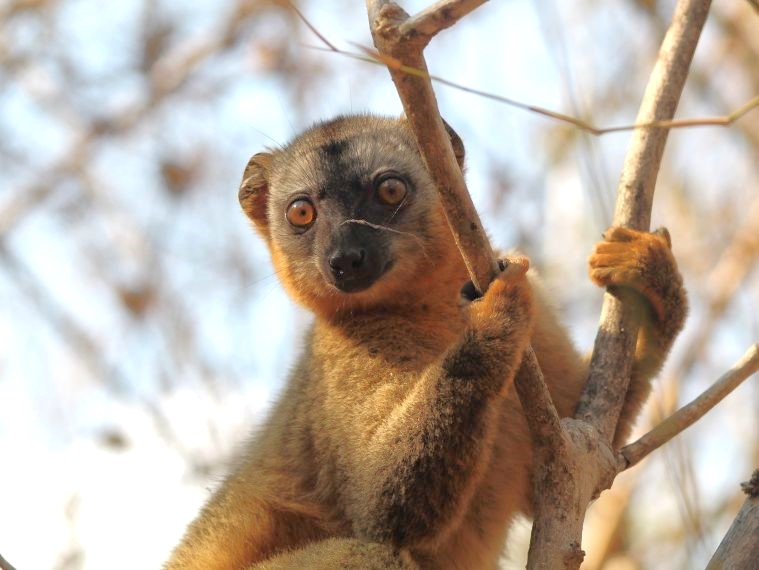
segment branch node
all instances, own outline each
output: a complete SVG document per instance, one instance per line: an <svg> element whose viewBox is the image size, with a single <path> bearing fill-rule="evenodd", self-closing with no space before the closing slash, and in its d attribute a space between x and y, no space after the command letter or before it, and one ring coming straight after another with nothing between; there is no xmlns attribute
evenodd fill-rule
<svg viewBox="0 0 759 570"><path fill-rule="evenodd" d="M564 559L565 569L579 569L585 557L585 551L580 546L579 542L572 542L570 545L570 551L566 554Z"/></svg>
<svg viewBox="0 0 759 570"><path fill-rule="evenodd" d="M750 497L755 497L759 496L759 469L754 471L750 480L746 482L741 483L741 488L744 493Z"/></svg>

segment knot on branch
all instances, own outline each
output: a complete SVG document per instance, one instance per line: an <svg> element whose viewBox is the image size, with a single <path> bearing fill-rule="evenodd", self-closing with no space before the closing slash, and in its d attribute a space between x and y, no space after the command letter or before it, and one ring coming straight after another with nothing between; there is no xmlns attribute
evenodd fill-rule
<svg viewBox="0 0 759 570"><path fill-rule="evenodd" d="M567 435L573 449L572 457L576 466L581 467L578 471L578 486L588 501L597 499L602 491L610 488L618 472L618 464L616 456L609 444L596 428L585 421L572 418L565 418L561 420L563 431Z"/></svg>
<svg viewBox="0 0 759 570"><path fill-rule="evenodd" d="M754 471L750 480L746 482L741 483L741 487L744 493L750 497L755 497L759 496L759 469Z"/></svg>
<svg viewBox="0 0 759 570"><path fill-rule="evenodd" d="M389 54L398 59L403 60L403 54L420 54L429 42L432 36L420 32L412 26L404 25L409 23L410 16L402 7L392 1L381 5L371 24L372 33L375 38L375 46L383 53ZM382 40L378 44L377 39Z"/></svg>
<svg viewBox="0 0 759 570"><path fill-rule="evenodd" d="M372 29L386 40L392 38L396 41L400 34L399 29L400 25L408 19L409 15L404 9L394 2L390 2L382 5L373 24Z"/></svg>
<svg viewBox="0 0 759 570"><path fill-rule="evenodd" d="M565 569L579 569L584 559L585 551L581 549L580 544L576 542L572 542L570 545L570 550L564 556Z"/></svg>

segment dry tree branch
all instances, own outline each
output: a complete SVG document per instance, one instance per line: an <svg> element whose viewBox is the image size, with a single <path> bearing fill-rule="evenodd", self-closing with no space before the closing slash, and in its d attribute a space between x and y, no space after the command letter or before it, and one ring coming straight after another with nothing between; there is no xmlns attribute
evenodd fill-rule
<svg viewBox="0 0 759 570"><path fill-rule="evenodd" d="M343 55L374 63L379 63L399 70L409 74L427 78L433 81L461 91L499 102L562 122L567 123L583 131L596 136L612 133L651 128L669 129L702 126L730 126L754 109L759 108L759 95L755 96L740 107L727 115L723 116L641 121L639 120L632 124L607 127L599 127L592 123L576 117L535 105L518 101L504 96L469 87L403 64L398 60L362 46L358 46L366 55L353 54L336 48L330 50Z"/></svg>
<svg viewBox="0 0 759 570"><path fill-rule="evenodd" d="M438 190L446 217L473 283L478 291L484 291L498 272L497 262L469 193L442 120L429 76L409 74L388 66L421 154ZM482 2L466 0L446 0L421 13L417 18L411 18L397 5L385 0L366 0L372 36L379 52L418 69L427 70L422 50L436 33L449 27ZM523 359L523 368L517 376L516 383L533 384L537 386L524 386L519 391L520 397L530 392L536 396L523 402L530 427L541 441L561 447L560 438L548 438L536 434L556 433L558 417L533 350L528 346ZM413 22L421 23L422 29L413 27Z"/></svg>
<svg viewBox="0 0 759 570"><path fill-rule="evenodd" d="M724 374L709 388L694 400L683 407L636 441L622 448L619 453L620 471L631 467L639 462L649 454L674 437L701 418L746 379L759 370L759 343L756 343L747 350L740 360L735 363L731 369Z"/></svg>
<svg viewBox="0 0 759 570"><path fill-rule="evenodd" d="M607 293L591 363L590 373L574 419L565 419L562 423L573 444L573 452L568 458L557 454L548 457L549 461L536 465L535 514L527 568L579 568L584 554L579 548L585 509L592 498L609 486L619 470L611 456L610 445L627 390L638 326L632 305ZM693 54L708 13L710 0L679 0L672 23L664 39L638 114L637 124L671 120L675 112ZM668 132L664 129L635 129L619 185L614 224L640 229L648 229L654 188Z"/></svg>
<svg viewBox="0 0 759 570"><path fill-rule="evenodd" d="M416 15L408 18L400 27L400 34L405 35L415 35L420 34L431 38L439 32L452 26L462 18L488 0L441 0Z"/></svg>
<svg viewBox="0 0 759 570"><path fill-rule="evenodd" d="M748 496L714 555L705 570L720 570L724 569L739 570L748 570L756 567L756 562L759 558L759 542L757 538L759 534L759 470L755 470L750 481L741 485L744 491Z"/></svg>
<svg viewBox="0 0 759 570"><path fill-rule="evenodd" d="M476 288L482 293L498 271L492 250L470 197L439 112L430 80L389 69L398 92L407 118L427 167L440 194L448 221ZM375 43L380 51L417 68L426 69L422 51L434 34L423 34L408 29L401 34L401 26L409 16L398 6L386 0L367 0L371 30Z"/></svg>
<svg viewBox="0 0 759 570"><path fill-rule="evenodd" d="M612 439L628 385L638 326L633 304L624 302L624 294L615 296L607 292L604 300L600 325L591 360L589 376L575 416L595 426L608 441ZM710 7L710 0L680 0L676 7L672 23L663 41L657 62L649 81L636 122L641 123L671 119L675 113L693 55ZM614 224L644 230L649 228L654 189L668 133L667 129L642 129L634 131L619 183Z"/></svg>
<svg viewBox="0 0 759 570"><path fill-rule="evenodd" d="M16 570L14 566L13 566L5 559L0 554L0 570Z"/></svg>

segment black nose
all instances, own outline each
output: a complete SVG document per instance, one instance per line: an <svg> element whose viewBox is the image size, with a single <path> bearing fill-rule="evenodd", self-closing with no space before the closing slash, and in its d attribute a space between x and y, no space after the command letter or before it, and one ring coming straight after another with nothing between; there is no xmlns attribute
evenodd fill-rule
<svg viewBox="0 0 759 570"><path fill-rule="evenodd" d="M328 262L333 274L337 279L344 280L348 280L362 276L364 271L366 253L363 248L347 248L338 250L330 256Z"/></svg>

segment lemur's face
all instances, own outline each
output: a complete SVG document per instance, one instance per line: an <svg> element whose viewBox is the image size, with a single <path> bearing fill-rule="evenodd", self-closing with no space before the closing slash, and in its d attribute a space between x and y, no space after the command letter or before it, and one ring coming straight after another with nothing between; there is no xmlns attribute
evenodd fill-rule
<svg viewBox="0 0 759 570"><path fill-rule="evenodd" d="M266 173L267 199L256 207L244 180L241 192L242 205L266 238L278 273L293 296L309 307L332 310L387 301L389 295L402 295L411 290L415 276L423 271L428 273L442 255L440 233L449 231L442 216L438 196L421 162L413 140L399 121L369 117L351 117L316 126L267 158Z"/></svg>

